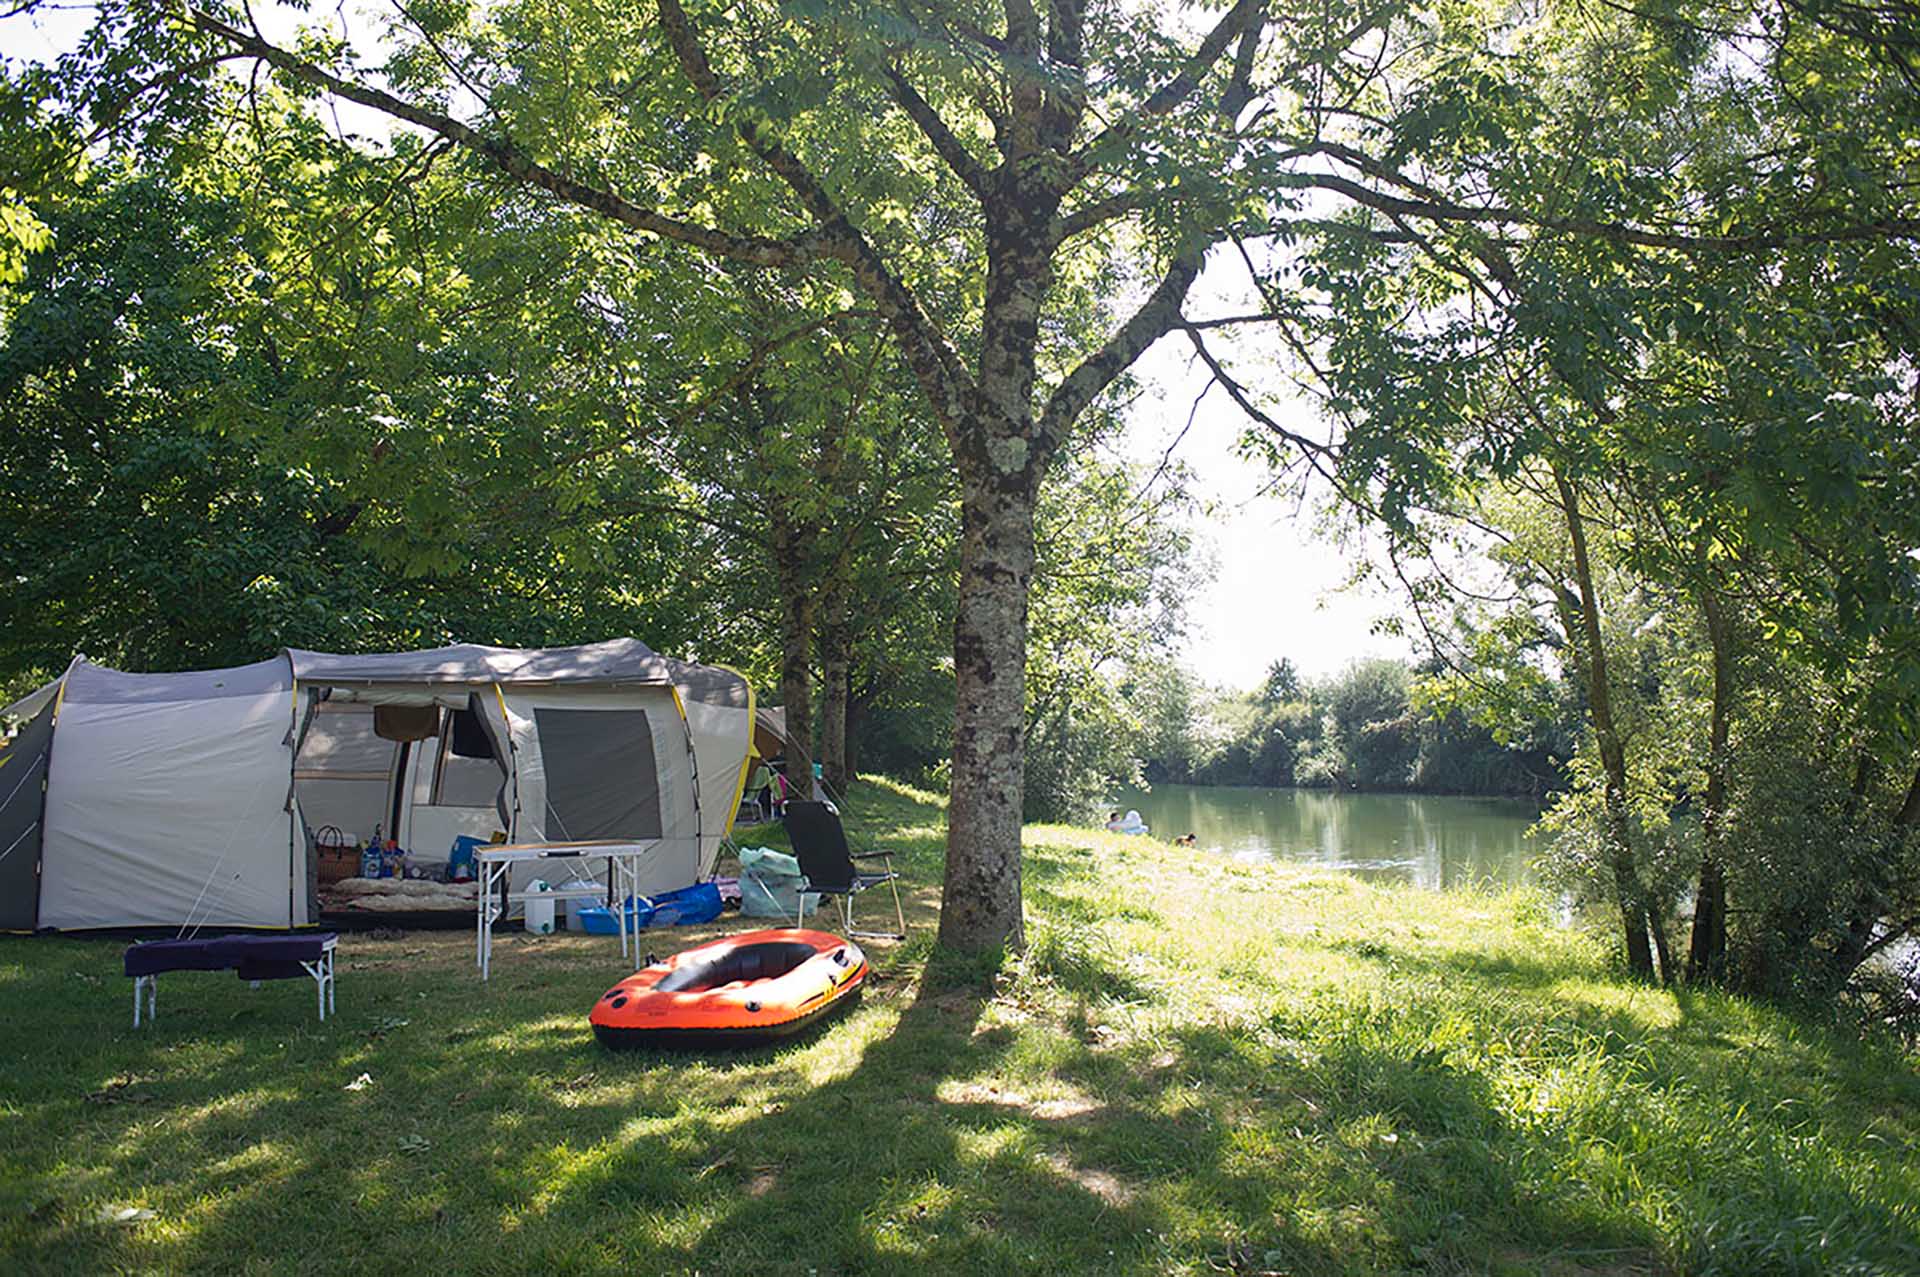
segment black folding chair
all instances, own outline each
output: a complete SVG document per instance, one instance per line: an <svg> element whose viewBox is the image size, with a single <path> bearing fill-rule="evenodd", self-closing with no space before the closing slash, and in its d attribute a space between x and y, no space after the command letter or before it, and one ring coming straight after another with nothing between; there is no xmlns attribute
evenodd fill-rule
<svg viewBox="0 0 1920 1277"><path fill-rule="evenodd" d="M906 935L903 910L889 851L851 854L839 815L824 802L792 800L787 805L784 822L804 880L795 925L803 925L806 893L840 898L845 932L849 937L904 940ZM852 899L863 891L886 882L892 892L899 931L892 933L854 930ZM884 860L884 872L860 872L854 861Z"/></svg>

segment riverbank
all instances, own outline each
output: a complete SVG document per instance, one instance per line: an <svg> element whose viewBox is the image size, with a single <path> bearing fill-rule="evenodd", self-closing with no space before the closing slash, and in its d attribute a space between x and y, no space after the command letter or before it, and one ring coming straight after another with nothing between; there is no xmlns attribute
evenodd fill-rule
<svg viewBox="0 0 1920 1277"><path fill-rule="evenodd" d="M1736 999L1651 990L1620 981L1597 942L1558 928L1533 893L1430 893L1061 826L1027 831L1030 950L978 993L980 975L936 956L930 944L944 814L932 796L874 783L855 804L869 842L904 850L914 941L871 947L876 976L864 1004L828 1032L779 1052L709 1060L602 1053L585 1030L584 1011L620 970L611 940L503 938L490 988L472 978L470 934L343 938L338 1017L321 1026L291 983L251 991L230 976L177 977L153 1031L132 1032L116 942L0 938L0 1266L9 1271L183 1270L386 1271L1028 1272L1907 1272L1920 1266L1920 1077L1913 1059Z"/></svg>

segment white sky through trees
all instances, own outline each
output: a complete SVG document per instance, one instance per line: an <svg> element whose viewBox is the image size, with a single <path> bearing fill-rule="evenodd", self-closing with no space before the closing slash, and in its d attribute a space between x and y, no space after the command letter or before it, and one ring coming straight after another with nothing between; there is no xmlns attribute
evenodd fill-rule
<svg viewBox="0 0 1920 1277"><path fill-rule="evenodd" d="M1408 657L1412 649L1404 638L1372 633L1376 619L1401 613L1397 599L1377 584L1346 589L1356 552L1315 535L1316 507L1327 495L1324 483L1314 482L1303 500L1294 484L1283 481L1274 492L1274 475L1263 459L1239 455L1236 445L1248 425L1245 416L1216 385L1194 410L1193 403L1210 377L1183 338L1170 335L1146 353L1134 370L1147 391L1134 406L1124 447L1130 457L1151 467L1169 450L1193 472L1192 492L1207 507L1192 519L1196 548L1214 559L1214 577L1196 588L1189 600L1186 663L1205 683L1250 689L1261 683L1271 663L1285 656L1308 677L1334 673L1356 658L1379 655ZM1300 396L1275 400L1262 396L1261 408L1303 435L1324 437L1314 406ZM1190 318L1246 312L1212 300L1217 291L1209 286L1233 264L1215 258L1197 283L1186 311ZM1277 365L1243 357L1229 367L1253 391L1278 392L1286 383ZM1223 360L1234 346L1215 337L1208 345Z"/></svg>

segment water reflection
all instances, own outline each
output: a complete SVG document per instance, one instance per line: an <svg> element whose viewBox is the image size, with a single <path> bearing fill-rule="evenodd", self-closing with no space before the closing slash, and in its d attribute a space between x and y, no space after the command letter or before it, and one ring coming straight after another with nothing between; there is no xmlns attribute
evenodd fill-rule
<svg viewBox="0 0 1920 1277"><path fill-rule="evenodd" d="M1339 793L1317 790L1223 788L1164 784L1149 792L1123 791L1113 799L1112 807L1138 809L1156 838L1171 839L1192 831L1202 847L1246 858L1272 858L1355 872L1364 877L1410 883L1433 890L1489 881L1501 884L1526 881L1539 844L1525 833L1539 812L1532 803L1456 797Z"/></svg>

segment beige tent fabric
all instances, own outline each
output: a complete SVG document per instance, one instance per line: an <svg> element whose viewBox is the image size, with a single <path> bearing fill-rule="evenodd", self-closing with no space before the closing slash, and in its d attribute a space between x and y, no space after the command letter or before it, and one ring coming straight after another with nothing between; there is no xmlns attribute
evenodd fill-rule
<svg viewBox="0 0 1920 1277"><path fill-rule="evenodd" d="M293 691L284 661L173 675L129 675L77 660L70 672L55 729L45 802L40 924L57 929L138 926L289 926L306 920L305 874L295 875L295 818L287 803L292 773Z"/></svg>
<svg viewBox="0 0 1920 1277"><path fill-rule="evenodd" d="M544 834L546 775L536 719L539 709L645 702L662 800L662 841L674 845L660 863L662 888L683 886L712 872L743 781L754 729L753 692L736 670L665 659L635 639L616 639L577 647L529 650L464 645L413 652L340 655L292 650L258 665L157 675L129 674L76 659L66 675L8 708L27 715L61 695L43 809L38 921L49 928L244 926L287 927L311 920L312 888L295 778L295 750L315 716L309 688L377 705L384 720L398 707L417 706L423 717L397 734L418 741L439 708L465 708L471 695L507 750L504 823L522 841Z"/></svg>

